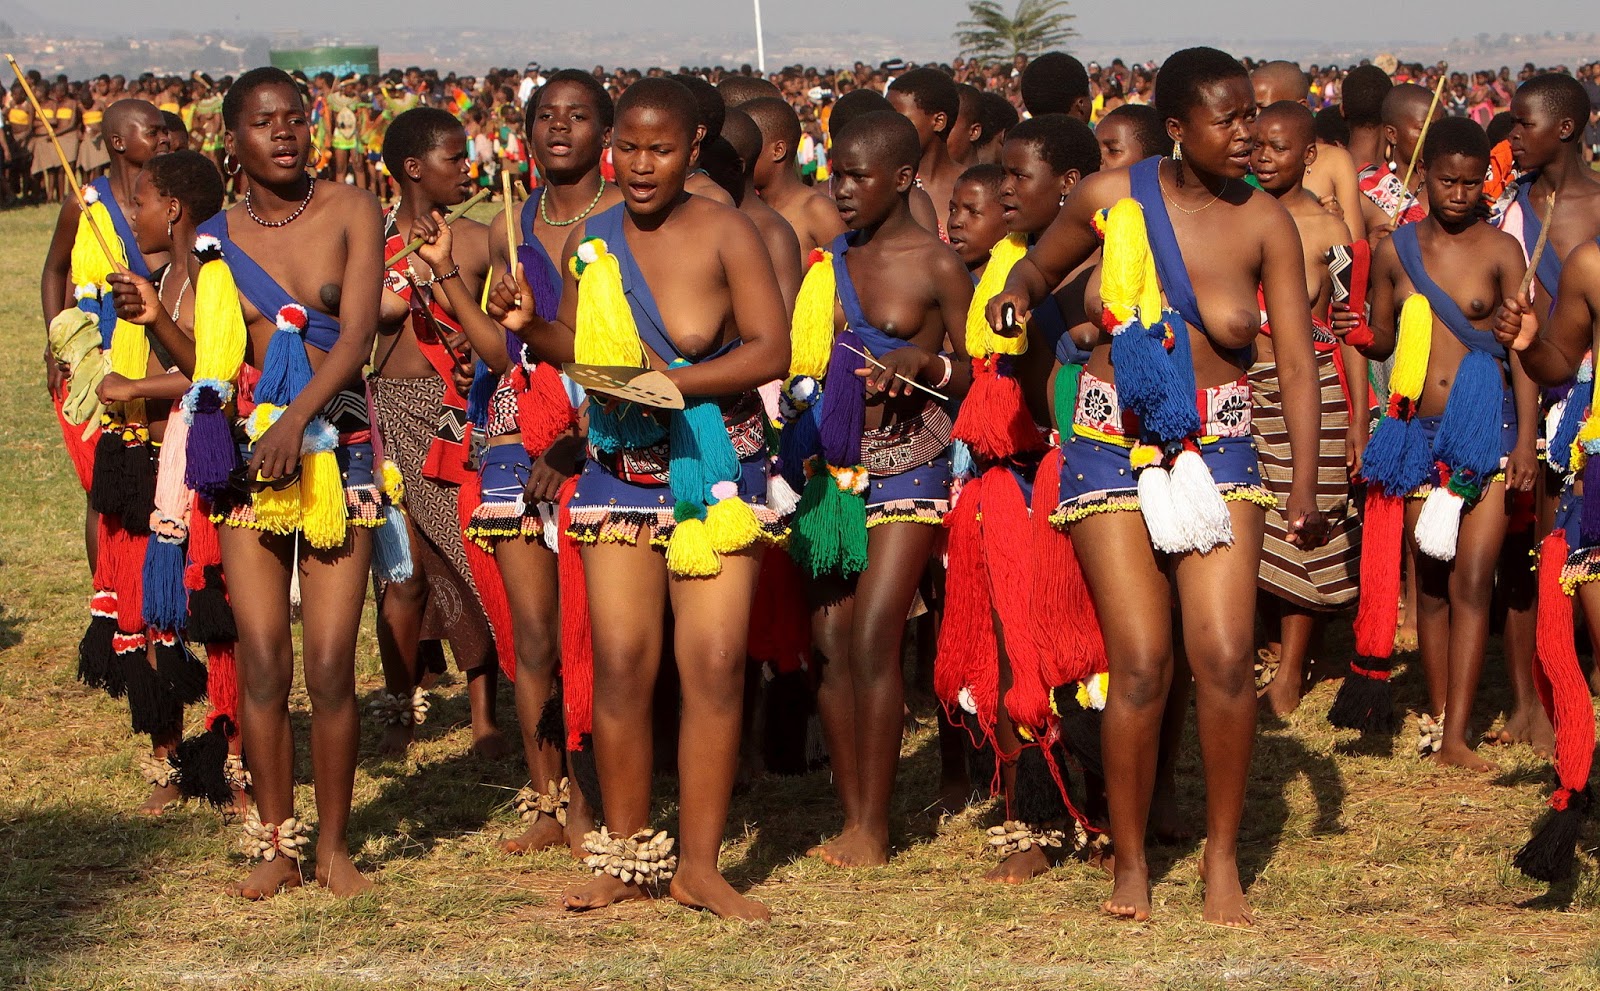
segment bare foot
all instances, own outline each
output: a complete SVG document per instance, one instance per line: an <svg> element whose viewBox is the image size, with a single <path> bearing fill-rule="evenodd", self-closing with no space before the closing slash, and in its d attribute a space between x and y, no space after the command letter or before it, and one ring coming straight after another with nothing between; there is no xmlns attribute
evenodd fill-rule
<svg viewBox="0 0 1600 991"><path fill-rule="evenodd" d="M221 811L224 816L244 816L248 814L251 802L249 795L244 789L234 787L231 791L232 798L229 805L224 807Z"/></svg>
<svg viewBox="0 0 1600 991"><path fill-rule="evenodd" d="M1543 757L1553 755L1554 741L1553 728L1541 705L1534 704L1521 707L1508 718L1501 730L1486 735L1486 742L1497 744L1528 743Z"/></svg>
<svg viewBox="0 0 1600 991"><path fill-rule="evenodd" d="M1497 765L1479 756L1471 748L1461 744L1446 742L1439 751L1430 756L1433 761L1442 766L1459 767L1481 773L1491 773L1499 769Z"/></svg>
<svg viewBox="0 0 1600 991"><path fill-rule="evenodd" d="M181 800L181 792L176 784L169 784L165 786L156 786L144 803L137 808L138 813L148 816L160 816L168 806Z"/></svg>
<svg viewBox="0 0 1600 991"><path fill-rule="evenodd" d="M1207 853L1203 853L1198 868L1204 887L1203 921L1210 924L1236 928L1247 928L1254 925L1254 917L1242 888L1236 861L1219 857L1213 862Z"/></svg>
<svg viewBox="0 0 1600 991"><path fill-rule="evenodd" d="M302 881L298 863L290 858L278 857L271 861L262 861L243 881L228 886L225 890L229 895L253 901L270 897L284 890L301 887Z"/></svg>
<svg viewBox="0 0 1600 991"><path fill-rule="evenodd" d="M1033 847L1027 851L1014 854L1003 861L985 874L984 879L988 881L1006 884L1020 884L1048 872L1051 866L1048 858L1041 847Z"/></svg>
<svg viewBox="0 0 1600 991"><path fill-rule="evenodd" d="M597 825L590 814L578 815L569 807L567 824L565 828L565 841L573 858L578 861L582 861L589 855L583 846L585 836L596 829Z"/></svg>
<svg viewBox="0 0 1600 991"><path fill-rule="evenodd" d="M477 756L486 760L498 760L507 756L510 752L509 745L498 728L492 726L482 730L474 729L474 740L471 748Z"/></svg>
<svg viewBox="0 0 1600 991"><path fill-rule="evenodd" d="M1294 712L1300 704L1302 696L1299 679L1287 676L1281 670L1267 687L1263 695L1269 710L1275 717L1282 718Z"/></svg>
<svg viewBox="0 0 1600 991"><path fill-rule="evenodd" d="M954 815L966 809L970 803L973 790L968 781L963 778L941 780L936 799L929 807L929 811L939 815Z"/></svg>
<svg viewBox="0 0 1600 991"><path fill-rule="evenodd" d="M846 868L880 866L887 865L889 858L889 845L886 837L873 837L866 829L856 828L845 832L833 840L823 844L818 855L826 862L833 866Z"/></svg>
<svg viewBox="0 0 1600 991"><path fill-rule="evenodd" d="M1115 879L1115 855L1113 846L1108 842L1101 844L1092 844L1084 853L1085 862L1100 869L1109 877Z"/></svg>
<svg viewBox="0 0 1600 991"><path fill-rule="evenodd" d="M341 897L353 897L370 891L374 886L373 882L361 874L345 850L338 849L326 854L319 849L315 874L317 882L335 895Z"/></svg>
<svg viewBox="0 0 1600 991"><path fill-rule="evenodd" d="M1147 921L1151 915L1150 888L1147 868L1125 868L1114 875L1112 896L1102 904L1102 910L1112 916L1139 922Z"/></svg>
<svg viewBox="0 0 1600 991"><path fill-rule="evenodd" d="M766 922L770 920L770 911L764 904L745 897L734 890L720 874L713 870L689 873L680 870L670 881L669 893L674 900L687 907L708 910L719 917L738 919L750 922Z"/></svg>
<svg viewBox="0 0 1600 991"><path fill-rule="evenodd" d="M600 874L583 883L570 888L562 896L563 907L569 911L587 911L626 901L643 899L650 897L645 890L634 884L624 884L620 879L608 874Z"/></svg>
<svg viewBox="0 0 1600 991"><path fill-rule="evenodd" d="M499 848L506 853L516 855L538 851L563 844L568 841L567 831L553 818L547 815L539 815L532 822L524 833L517 837L503 840ZM581 834L578 840L581 848Z"/></svg>
<svg viewBox="0 0 1600 991"><path fill-rule="evenodd" d="M403 758L412 742L414 726L408 723L386 725L383 736L378 746L377 751L380 756L390 758Z"/></svg>

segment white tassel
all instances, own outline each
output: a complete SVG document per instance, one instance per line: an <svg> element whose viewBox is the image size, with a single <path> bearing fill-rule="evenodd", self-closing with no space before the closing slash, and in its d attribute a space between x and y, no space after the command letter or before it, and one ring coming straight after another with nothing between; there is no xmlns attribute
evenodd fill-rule
<svg viewBox="0 0 1600 991"><path fill-rule="evenodd" d="M1415 533L1418 549L1430 557L1443 561L1451 561L1455 558L1464 500L1446 486L1437 486L1428 495L1415 527Z"/></svg>
<svg viewBox="0 0 1600 991"><path fill-rule="evenodd" d="M1233 538L1230 513L1202 456L1197 452L1186 450L1179 454L1169 472L1172 503L1178 508L1188 549L1205 553L1219 546L1231 545Z"/></svg>
<svg viewBox="0 0 1600 991"><path fill-rule="evenodd" d="M785 519L796 512L801 498L781 474L774 474L769 478L766 501L767 507L781 519Z"/></svg>
<svg viewBox="0 0 1600 991"><path fill-rule="evenodd" d="M560 533L558 522L558 508L554 503L540 502L536 508L541 521L542 533L542 539L547 549L554 553L558 553Z"/></svg>
<svg viewBox="0 0 1600 991"><path fill-rule="evenodd" d="M1137 489L1141 511L1155 549L1164 553L1181 553L1190 549L1174 500L1169 473L1163 468L1153 465L1142 470L1139 475Z"/></svg>

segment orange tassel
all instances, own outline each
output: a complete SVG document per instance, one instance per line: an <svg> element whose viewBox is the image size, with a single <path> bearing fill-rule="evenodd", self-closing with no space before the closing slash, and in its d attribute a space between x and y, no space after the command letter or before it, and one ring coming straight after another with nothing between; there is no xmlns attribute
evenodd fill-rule
<svg viewBox="0 0 1600 991"><path fill-rule="evenodd" d="M583 738L591 733L593 716L594 666L587 588L579 544L567 534L571 526L570 503L577 486L578 476L573 476L563 485L560 494L558 576L560 589L562 690L569 750L580 750Z"/></svg>
<svg viewBox="0 0 1600 991"><path fill-rule="evenodd" d="M1402 497L1385 494L1376 486L1368 485L1362 529L1361 593L1354 625L1355 646L1358 654L1370 658L1387 658L1391 656L1397 622L1404 523L1404 501Z"/></svg>
<svg viewBox="0 0 1600 991"><path fill-rule="evenodd" d="M992 355L972 360L973 380L967 396L963 399L952 435L967 444L980 461L994 462L1041 449L1045 441L1027 409L1020 384L1010 370L1011 356Z"/></svg>

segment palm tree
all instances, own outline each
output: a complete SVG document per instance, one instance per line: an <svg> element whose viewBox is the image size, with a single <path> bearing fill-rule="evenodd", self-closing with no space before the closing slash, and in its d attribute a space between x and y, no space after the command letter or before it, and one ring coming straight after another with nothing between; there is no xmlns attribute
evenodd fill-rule
<svg viewBox="0 0 1600 991"><path fill-rule="evenodd" d="M1067 24L1075 16L1066 11L1067 0L1018 0L1014 14L1008 15L995 0L968 0L969 19L958 24L955 38L963 55L985 60L1010 58L1018 54L1033 56L1057 47L1078 33Z"/></svg>

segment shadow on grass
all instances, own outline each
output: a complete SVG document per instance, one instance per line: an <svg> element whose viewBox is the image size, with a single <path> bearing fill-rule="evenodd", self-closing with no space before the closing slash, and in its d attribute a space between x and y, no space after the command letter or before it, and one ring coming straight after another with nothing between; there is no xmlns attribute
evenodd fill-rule
<svg viewBox="0 0 1600 991"><path fill-rule="evenodd" d="M102 920L130 890L147 891L152 864L190 839L180 817L163 820L118 816L86 805L14 806L9 805L0 815L0 987L27 986L29 973L64 953L85 951L108 929Z"/></svg>
<svg viewBox="0 0 1600 991"><path fill-rule="evenodd" d="M23 641L22 627L26 622L25 618L8 609L4 604L0 604L0 651L15 647Z"/></svg>

